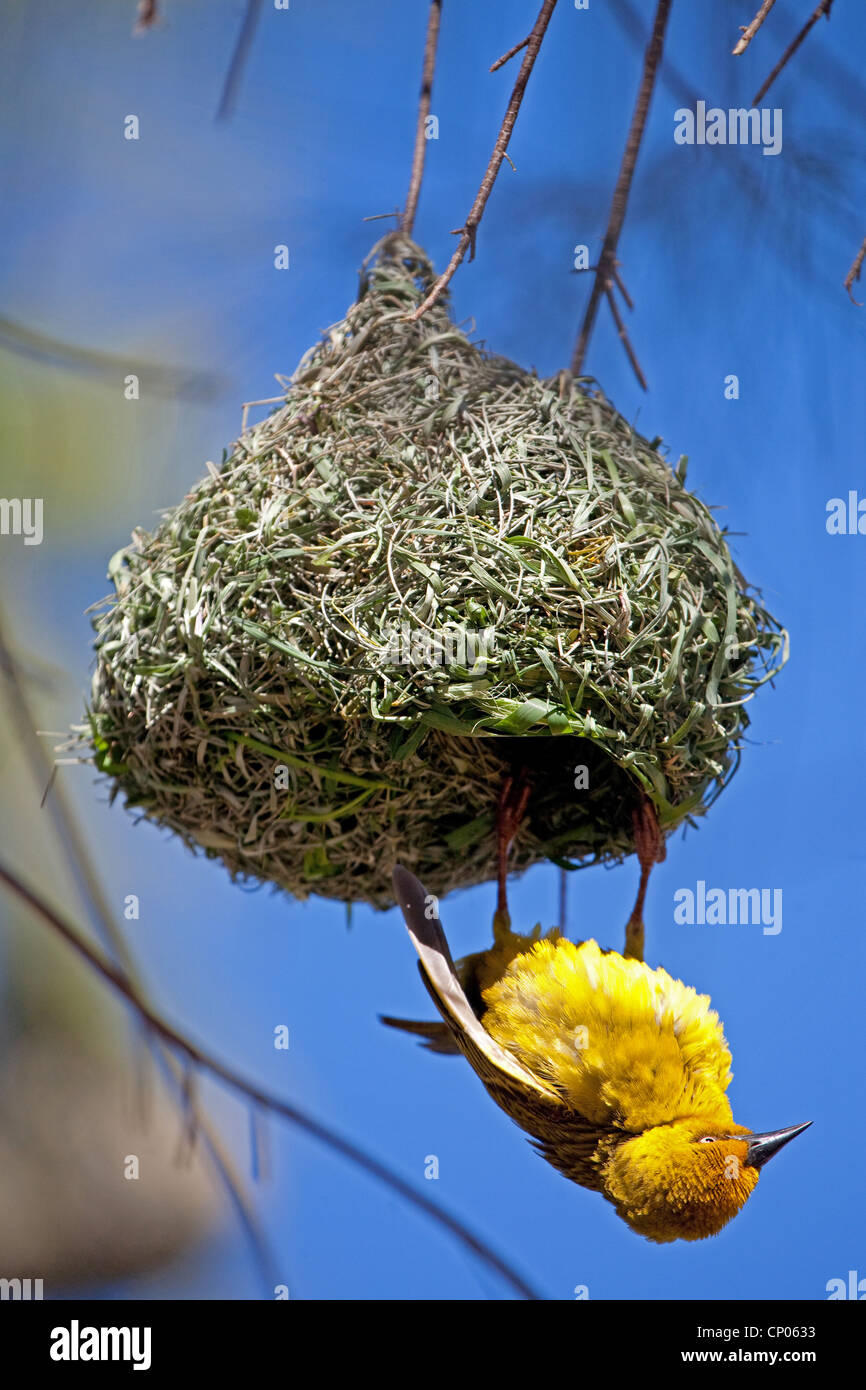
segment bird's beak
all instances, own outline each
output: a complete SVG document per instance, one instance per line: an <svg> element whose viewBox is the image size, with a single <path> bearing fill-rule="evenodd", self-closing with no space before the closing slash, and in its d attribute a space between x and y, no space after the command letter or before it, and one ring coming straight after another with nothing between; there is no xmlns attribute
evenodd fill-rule
<svg viewBox="0 0 866 1390"><path fill-rule="evenodd" d="M792 1139L810 1126L812 1121L776 1131L757 1134L753 1134L748 1137L745 1165L760 1168L775 1154Z"/></svg>

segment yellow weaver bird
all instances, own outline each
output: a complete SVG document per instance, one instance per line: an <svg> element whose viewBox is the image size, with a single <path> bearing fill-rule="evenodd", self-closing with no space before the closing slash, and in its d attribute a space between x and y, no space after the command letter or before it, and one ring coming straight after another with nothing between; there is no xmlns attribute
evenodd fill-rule
<svg viewBox="0 0 866 1390"><path fill-rule="evenodd" d="M392 882L418 957L422 978L444 1021L430 1024L384 1017L382 1022L420 1036L432 1051L463 1053L495 1102L530 1135L541 1154L564 1175L584 1187L601 1192L634 1231L654 1241L697 1240L717 1233L742 1207L756 1185L763 1164L812 1122L766 1133L754 1133L735 1123L726 1093L731 1077L731 1058L721 1024L707 997L642 961L602 951L593 939L575 945L558 931L520 935L498 922L493 947L454 964L438 916L437 904L413 875L398 865Z"/></svg>

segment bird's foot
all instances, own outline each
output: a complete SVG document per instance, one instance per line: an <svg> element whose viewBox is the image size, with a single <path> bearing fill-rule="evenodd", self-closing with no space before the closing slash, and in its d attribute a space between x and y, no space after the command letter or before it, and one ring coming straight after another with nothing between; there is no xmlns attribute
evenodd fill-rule
<svg viewBox="0 0 866 1390"><path fill-rule="evenodd" d="M632 813L636 853L642 870L650 871L655 863L663 861L666 857L666 846L652 802L644 795L640 804Z"/></svg>
<svg viewBox="0 0 866 1390"><path fill-rule="evenodd" d="M624 956L644 961L645 932L643 917L644 904L651 871L655 863L664 861L666 854L666 846L653 805L645 795L632 815L635 847L641 870L639 889L632 913L626 925Z"/></svg>
<svg viewBox="0 0 866 1390"><path fill-rule="evenodd" d="M521 768L516 775L509 773L504 778L499 795L496 814L497 879L498 888L497 906L493 922L494 937L503 932L510 931L511 921L507 903L507 872L508 858L513 841L525 817L531 791L531 783L525 769Z"/></svg>

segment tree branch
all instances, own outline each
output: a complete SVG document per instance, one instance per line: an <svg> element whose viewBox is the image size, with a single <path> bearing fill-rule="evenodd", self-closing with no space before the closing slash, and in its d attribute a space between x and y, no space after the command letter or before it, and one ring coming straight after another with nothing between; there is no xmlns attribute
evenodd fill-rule
<svg viewBox="0 0 866 1390"><path fill-rule="evenodd" d="M424 171L427 143L425 127L429 115L441 18L442 0L431 0L425 46L412 166L405 210L400 223L401 229L408 237L412 234Z"/></svg>
<svg viewBox="0 0 866 1390"><path fill-rule="evenodd" d="M853 303L858 307L862 307L862 303L855 299L852 292L852 288L855 281L859 281L863 264L866 257L866 239L864 239L844 281L844 286L848 293Z"/></svg>
<svg viewBox="0 0 866 1390"><path fill-rule="evenodd" d="M830 13L834 0L820 0L819 4L809 19L785 51L779 61L752 100L752 106L756 106L761 100L790 60L797 51L811 30L821 17L825 16L829 19Z"/></svg>
<svg viewBox="0 0 866 1390"><path fill-rule="evenodd" d="M489 73L493 73L503 66L513 57L524 48L528 45L531 36L527 36L516 44L492 64L489 69Z"/></svg>
<svg viewBox="0 0 866 1390"><path fill-rule="evenodd" d="M47 756L36 732L36 722L30 707L18 664L6 639L2 618L0 613L0 673L6 677L11 714L38 788L46 788L43 805L47 797L48 810L74 881L98 935L121 963L126 974L142 998L147 999L137 980L137 970L122 932L117 927L93 863L61 786L53 777L57 769ZM192 1107L193 1117L215 1168L250 1242L261 1269L266 1286L272 1287L277 1282L275 1260L260 1227L256 1212L218 1132L197 1100ZM180 1096L180 1109L190 1111L183 1097L184 1069L170 1051L160 1047L157 1054L158 1062Z"/></svg>
<svg viewBox="0 0 866 1390"><path fill-rule="evenodd" d="M217 121L227 119L233 111L240 83L260 16L261 0L247 0L247 6L225 80L216 117Z"/></svg>
<svg viewBox="0 0 866 1390"><path fill-rule="evenodd" d="M614 276L617 248L626 213L629 194L663 49L665 36L672 0L658 0L652 34L645 53L641 82L616 186L614 191L608 224L589 301L584 316L571 365L572 375L580 375L602 295L606 293ZM642 375L638 372L639 379L646 390Z"/></svg>
<svg viewBox="0 0 866 1390"><path fill-rule="evenodd" d="M132 33L134 37L140 36L159 22L158 5L158 0L138 0L136 11L136 18Z"/></svg>
<svg viewBox="0 0 866 1390"><path fill-rule="evenodd" d="M118 377L130 372L145 378L149 392L160 395L177 395L197 400L213 400L224 388L224 379L216 373L140 359L106 353L57 339L0 315L0 346L16 355L68 371L80 371L94 374L97 378L114 383Z"/></svg>
<svg viewBox="0 0 866 1390"><path fill-rule="evenodd" d="M762 25L775 4L775 0L764 0L753 21L747 26L741 26L741 37L732 51L734 56L741 56L747 49L751 41Z"/></svg>
<svg viewBox="0 0 866 1390"><path fill-rule="evenodd" d="M612 270L613 279L630 311L634 309L634 304L622 280L618 267L618 263L614 263Z"/></svg>
<svg viewBox="0 0 866 1390"><path fill-rule="evenodd" d="M559 905L558 924L562 932L565 933L567 929L568 887L568 871L560 866L559 871Z"/></svg>
<svg viewBox="0 0 866 1390"><path fill-rule="evenodd" d="M465 224L454 233L461 238L447 268L435 283L428 295L409 317L410 321L416 321L437 301L471 248L470 261L474 256L477 229L507 150L528 81L557 0L544 0L526 45L526 50L487 169Z"/></svg>
<svg viewBox="0 0 866 1390"><path fill-rule="evenodd" d="M157 1013L137 991L124 971L109 961L7 867L0 862L0 879L47 924L129 1004L136 1014L160 1040L180 1053L187 1063L206 1071L259 1106L280 1115L321 1144L350 1161L409 1202L451 1233L463 1246L504 1279L526 1299L538 1299L538 1294L506 1262L458 1219L377 1159L300 1108L268 1093L192 1043Z"/></svg>
<svg viewBox="0 0 866 1390"><path fill-rule="evenodd" d="M630 341L610 284L609 282L605 288L605 293L618 334L634 372L643 390L647 390L647 382Z"/></svg>

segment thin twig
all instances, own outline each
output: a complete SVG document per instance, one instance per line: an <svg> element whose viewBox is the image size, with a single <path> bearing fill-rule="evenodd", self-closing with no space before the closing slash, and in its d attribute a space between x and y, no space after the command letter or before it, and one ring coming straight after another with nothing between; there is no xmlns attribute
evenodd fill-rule
<svg viewBox="0 0 866 1390"><path fill-rule="evenodd" d="M755 17L748 26L741 26L741 37L732 51L734 56L740 56L745 52L751 41L762 25L775 3L775 0L764 0Z"/></svg>
<svg viewBox="0 0 866 1390"><path fill-rule="evenodd" d="M617 246L624 222L630 190L661 57L672 0L658 0L652 34L645 52L641 82L616 186L614 191L608 224L589 301L584 316L571 365L573 375L580 376L602 295L609 287L616 261ZM646 390L642 374L638 372L639 379Z"/></svg>
<svg viewBox="0 0 866 1390"><path fill-rule="evenodd" d="M439 298L451 280L466 254L471 249L470 260L474 258L477 229L506 152L528 81L557 0L544 0L528 40L527 47L487 169L465 224L454 232L461 238L447 268L436 282L428 295L409 317L412 322L419 319Z"/></svg>
<svg viewBox="0 0 866 1390"><path fill-rule="evenodd" d="M426 123L429 115L441 18L442 0L431 0L425 46L412 166L405 210L401 220L401 230L410 237L413 229L424 171L427 144Z"/></svg>
<svg viewBox="0 0 866 1390"><path fill-rule="evenodd" d="M618 335L623 345L632 368L644 392L648 389L646 380L631 343L611 287L610 281L605 287L605 293L614 321Z"/></svg>
<svg viewBox="0 0 866 1390"><path fill-rule="evenodd" d="M695 108L702 95L668 57L663 57L659 65L658 83L660 88L665 87L675 96L678 106ZM716 169L735 186L738 193L744 189L750 200L757 205L765 196L759 179L753 172L753 166L743 161L735 162L724 160L716 163ZM619 26L623 36L632 48L641 51L643 46L639 36L641 17L640 9L630 0L609 0L610 13Z"/></svg>
<svg viewBox="0 0 866 1390"><path fill-rule="evenodd" d="M225 80L216 116L217 120L227 119L233 111L240 83L260 16L261 0L248 0L246 9Z"/></svg>
<svg viewBox="0 0 866 1390"><path fill-rule="evenodd" d="M20 742L29 760L36 785L47 787L43 797L70 870L97 934L113 953L141 997L147 998L138 981L136 966L123 935L116 925L97 872L60 783L55 781L56 765L48 758L36 732L36 726L18 664L6 639L3 621L0 613L0 672L6 677L11 715L17 727ZM241 1179L217 1131L199 1102L195 1105L195 1121L217 1174L226 1190L259 1263L266 1286L274 1287L276 1267L274 1257L259 1225L257 1214L248 1197ZM184 1070L171 1052L159 1046L157 1060L179 1095L179 1106L184 1107L183 1086Z"/></svg>
<svg viewBox="0 0 866 1390"><path fill-rule="evenodd" d="M158 8L158 0L138 0L136 18L132 33L134 37L140 36L156 25L159 19Z"/></svg>
<svg viewBox="0 0 866 1390"><path fill-rule="evenodd" d="M623 298L627 306L630 310L634 310L634 304L622 280L617 261L611 268L613 279Z"/></svg>
<svg viewBox="0 0 866 1390"><path fill-rule="evenodd" d="M124 971L107 959L6 866L0 862L0 879L108 983L118 992L147 1026L164 1042L175 1049L189 1063L206 1071L259 1106L278 1114L331 1150L346 1158L444 1227L466 1248L507 1281L525 1298L534 1300L540 1296L506 1262L458 1219L377 1159L300 1108L265 1091L192 1043L162 1017L142 998Z"/></svg>
<svg viewBox="0 0 866 1390"><path fill-rule="evenodd" d="M491 65L489 70L491 74L504 66L508 61L529 44L530 36L528 36L516 44Z"/></svg>
<svg viewBox="0 0 866 1390"><path fill-rule="evenodd" d="M858 307L862 307L862 302L856 300L853 295L852 291L852 287L855 281L859 281L863 264L866 257L866 238L861 245L853 263L844 281L844 286L848 293L853 303Z"/></svg>
<svg viewBox="0 0 866 1390"><path fill-rule="evenodd" d="M214 373L106 353L56 339L8 318L0 316L0 347L17 355L68 371L88 372L113 383L128 372L145 379L148 393L163 395L179 395L201 400L214 399L224 388L224 378Z"/></svg>
<svg viewBox="0 0 866 1390"><path fill-rule="evenodd" d="M799 48L811 30L821 17L826 15L829 20L830 13L834 0L820 0L819 4L809 19L788 47L770 74L753 99L752 106L757 106L775 80Z"/></svg>

